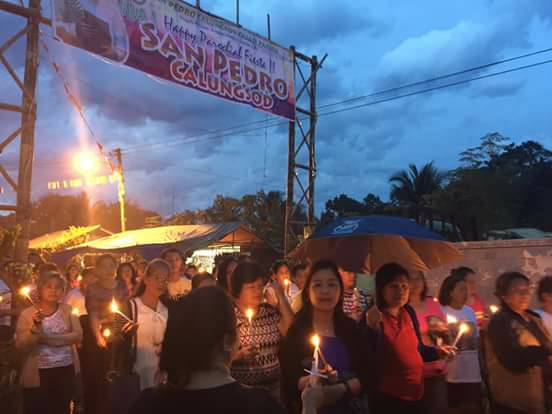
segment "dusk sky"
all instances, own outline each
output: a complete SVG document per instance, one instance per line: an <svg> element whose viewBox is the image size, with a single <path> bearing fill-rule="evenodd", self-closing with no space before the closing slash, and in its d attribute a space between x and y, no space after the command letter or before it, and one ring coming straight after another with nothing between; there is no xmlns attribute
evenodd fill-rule
<svg viewBox="0 0 552 414"><path fill-rule="evenodd" d="M112 65L87 53L52 40L50 29L41 27L52 54L83 103L91 128L108 151L117 147L123 148L128 198L165 216L181 210L209 207L217 193L237 197L264 189L285 191L287 168L287 129L283 126L205 140L206 132L267 119L267 115L246 106L231 103L176 85L161 83L135 70ZM382 1L265 1L241 0L241 25L266 35L266 13L272 16L272 39L283 46L293 45L307 55L329 56L319 74L319 106L418 81L542 49L552 47L552 0ZM427 94L320 117L317 127L318 178L316 184L317 215L321 212L327 199L343 193L361 199L370 192L389 199L389 175L411 163L421 164L433 160L441 170L457 167L459 151L478 145L480 136L497 131L517 142L533 139L552 149L552 125L550 109L552 63ZM75 177L69 157L83 146L96 150L73 107L68 104L61 82L42 53L39 77L33 200L48 192L47 181ZM2 67L0 71L0 102L20 103L20 92ZM235 19L235 1L202 0L203 9L229 19ZM476 76L552 59L550 52L469 74ZM23 20L1 12L0 17L0 43L25 24ZM0 112L0 134L2 139L19 126L17 116ZM22 76L24 42L18 42L7 55ZM95 199L116 200L116 187L106 186L87 191ZM16 175L17 146L9 146L0 159ZM14 202L15 195L4 181L5 194L0 195L2 204ZM428 87L461 80L463 76L423 86ZM355 102L359 104L393 96L384 95ZM43 1L44 15L50 15L50 2ZM64 194L77 194L77 190L60 190ZM403 90L408 94L424 87Z"/></svg>

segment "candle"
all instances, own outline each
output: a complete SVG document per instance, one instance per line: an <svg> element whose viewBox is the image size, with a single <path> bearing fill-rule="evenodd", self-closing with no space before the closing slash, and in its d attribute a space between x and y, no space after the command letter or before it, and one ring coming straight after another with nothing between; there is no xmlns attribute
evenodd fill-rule
<svg viewBox="0 0 552 414"><path fill-rule="evenodd" d="M111 302L110 308L111 312L119 315L123 317L126 321L131 322L132 322L125 314L120 311L117 303L115 300L115 298L113 298Z"/></svg>
<svg viewBox="0 0 552 414"><path fill-rule="evenodd" d="M249 337L251 342L253 342L252 337L252 321L254 317L255 313L253 309L251 308L247 308L245 311L246 318L248 319L248 337Z"/></svg>
<svg viewBox="0 0 552 414"><path fill-rule="evenodd" d="M318 372L319 366L319 355L320 339L319 335L316 334L311 337L311 343L313 344L314 348L312 365L311 370L312 375L318 375L319 371Z"/></svg>
<svg viewBox="0 0 552 414"><path fill-rule="evenodd" d="M468 324L464 322L461 322L458 328L458 333L452 345L454 347L456 347L459 341L463 334L469 332L470 328Z"/></svg>
<svg viewBox="0 0 552 414"><path fill-rule="evenodd" d="M497 305L490 305L489 308L492 314L494 314L498 312L499 308Z"/></svg>
<svg viewBox="0 0 552 414"><path fill-rule="evenodd" d="M102 334L105 338L109 338L111 336L111 332L109 328L105 328L102 332Z"/></svg>
<svg viewBox="0 0 552 414"><path fill-rule="evenodd" d="M458 321L456 317L447 314L446 316L447 324L457 324Z"/></svg>
<svg viewBox="0 0 552 414"><path fill-rule="evenodd" d="M285 280L284 278L284 283L285 293L288 298L290 297L290 280L286 278Z"/></svg>
<svg viewBox="0 0 552 414"><path fill-rule="evenodd" d="M438 302L438 298L436 297L434 297L433 300L434 302Z"/></svg>
<svg viewBox="0 0 552 414"><path fill-rule="evenodd" d="M80 312L78 308L74 307L73 309L72 307L72 315L74 315L78 317L80 314Z"/></svg>
<svg viewBox="0 0 552 414"><path fill-rule="evenodd" d="M34 303L30 295L31 289L29 286L25 286L21 288L19 292L22 296L29 300L33 305Z"/></svg>

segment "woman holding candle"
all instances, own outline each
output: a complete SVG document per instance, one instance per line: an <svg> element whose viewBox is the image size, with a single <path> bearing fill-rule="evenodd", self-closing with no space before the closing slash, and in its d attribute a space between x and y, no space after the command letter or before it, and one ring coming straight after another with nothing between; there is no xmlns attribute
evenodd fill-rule
<svg viewBox="0 0 552 414"><path fill-rule="evenodd" d="M78 287L80 283L80 281L78 277L80 274L81 270L80 266L76 263L72 262L70 262L66 265L65 272L65 276L68 284L68 288L70 289Z"/></svg>
<svg viewBox="0 0 552 414"><path fill-rule="evenodd" d="M445 314L449 320L448 326L458 351L457 356L449 361L447 367L447 382L449 407L453 412L462 413L482 413L482 385L481 370L479 360L479 330L475 313L472 308L466 305L468 298L467 284L463 275L455 274L444 279L439 294L439 301Z"/></svg>
<svg viewBox="0 0 552 414"><path fill-rule="evenodd" d="M315 264L311 269L302 292L303 307L296 317L282 346L281 358L283 371L283 387L286 403L291 413L298 413L301 409L301 394L316 382L322 382L323 401L321 401L320 413L334 413L365 412L366 402L361 397L371 389L370 354L367 336L355 322L344 314L342 309L343 285L336 265L332 262L323 261ZM317 371L330 377L323 380L315 376ZM315 351L319 347L320 353ZM309 370L310 374L304 371Z"/></svg>
<svg viewBox="0 0 552 414"><path fill-rule="evenodd" d="M531 298L530 280L521 273L511 272L500 275L496 282L496 294L501 304L500 309L491 318L485 340L485 353L488 372L488 384L494 401L493 412L497 414L545 414L552 403L549 390L552 383L550 374L552 366L552 338L537 313L530 310Z"/></svg>
<svg viewBox="0 0 552 414"><path fill-rule="evenodd" d="M106 378L108 371L112 370L114 364L121 363L117 359L115 354L116 344L122 340L120 333L126 322L111 312L112 300L121 305L128 300L128 290L126 286L115 279L117 263L114 257L108 254L103 254L96 261L96 270L97 282L89 286L86 293L86 307L89 315L90 331L85 333L82 352L85 356L86 371L87 375L83 378L86 413L100 414L107 412L111 409L109 402L106 398L107 388ZM109 336L103 335L106 330L110 332Z"/></svg>
<svg viewBox="0 0 552 414"><path fill-rule="evenodd" d="M410 273L410 286L409 305L415 310L419 325L419 328L424 344L430 346L436 346L441 343L448 333L448 329L446 323L446 316L442 311L439 303L435 301L433 297L428 296L428 288L424 273L420 271L415 271ZM424 389L423 404L427 414L440 414L446 412L448 405L445 361L439 360L424 363Z"/></svg>
<svg viewBox="0 0 552 414"><path fill-rule="evenodd" d="M281 340L285 336L293 318L293 314L282 289L278 284L273 283L274 296L270 296L271 303L264 303L264 284L263 271L258 264L251 262L240 262L232 274L231 292L235 300L235 310L240 328L240 348L234 359L232 366L232 376L242 384L259 387L269 390L275 396L279 397L280 383L280 366L278 355Z"/></svg>
<svg viewBox="0 0 552 414"><path fill-rule="evenodd" d="M299 289L295 283L291 279L291 275L289 266L287 262L282 260L278 260L272 265L271 272L271 279L277 282L283 290L288 301L291 304L296 295L300 293Z"/></svg>
<svg viewBox="0 0 552 414"><path fill-rule="evenodd" d="M38 280L37 289L39 298L37 302L23 311L18 319L16 331L16 346L24 356L24 360L21 372L21 383L24 388L23 395L25 413L69 414L70 402L76 386L76 374L79 370L79 362L75 347L82 340L82 331L77 316L73 315L70 306L60 303L64 293L65 285L65 279L58 273L50 272L42 275Z"/></svg>

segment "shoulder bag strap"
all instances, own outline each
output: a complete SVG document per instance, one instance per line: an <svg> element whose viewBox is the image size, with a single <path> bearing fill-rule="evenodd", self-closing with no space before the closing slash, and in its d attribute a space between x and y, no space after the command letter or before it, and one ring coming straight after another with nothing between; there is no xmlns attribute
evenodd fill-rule
<svg viewBox="0 0 552 414"><path fill-rule="evenodd" d="M132 337L131 350L131 357L132 367L135 364L137 356L137 332L135 332ZM131 299L130 302L130 306L131 318L134 323L137 323L138 319L137 310L137 305L135 301L135 299Z"/></svg>

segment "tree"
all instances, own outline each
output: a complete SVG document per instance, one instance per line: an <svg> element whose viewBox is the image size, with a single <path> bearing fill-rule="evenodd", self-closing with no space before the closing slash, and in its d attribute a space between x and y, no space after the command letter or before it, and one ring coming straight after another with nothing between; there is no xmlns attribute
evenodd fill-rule
<svg viewBox="0 0 552 414"><path fill-rule="evenodd" d="M442 187L446 175L440 171L434 166L433 162L428 162L419 171L416 165L410 164L408 170L403 170L398 172L389 178L389 182L392 183L391 194L391 199L396 205L408 208L414 216L416 222L420 222L422 210L431 206L431 195Z"/></svg>
<svg viewBox="0 0 552 414"><path fill-rule="evenodd" d="M492 159L502 153L507 147L506 142L510 141L510 139L497 132L489 133L480 138L480 146L469 148L460 154L460 161L468 168L480 168Z"/></svg>

